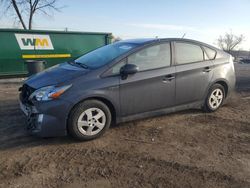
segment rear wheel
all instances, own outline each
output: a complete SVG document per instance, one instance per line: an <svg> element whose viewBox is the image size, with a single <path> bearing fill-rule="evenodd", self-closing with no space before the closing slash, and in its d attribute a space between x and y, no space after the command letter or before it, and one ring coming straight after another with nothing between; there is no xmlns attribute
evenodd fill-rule
<svg viewBox="0 0 250 188"><path fill-rule="evenodd" d="M79 140L89 140L94 139L102 135L109 127L111 123L111 114L109 109L105 104L100 101L96 100L88 100L78 104L72 111L70 114L69 118L68 125L69 134L75 138Z"/></svg>
<svg viewBox="0 0 250 188"><path fill-rule="evenodd" d="M210 90L207 96L204 106L204 111L207 112L213 112L217 110L223 103L225 96L225 91L223 86L219 84L214 84L210 89Z"/></svg>

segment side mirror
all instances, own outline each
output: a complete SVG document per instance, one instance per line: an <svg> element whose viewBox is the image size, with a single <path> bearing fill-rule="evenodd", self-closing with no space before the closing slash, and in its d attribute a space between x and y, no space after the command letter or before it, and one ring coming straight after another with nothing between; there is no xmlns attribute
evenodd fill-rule
<svg viewBox="0 0 250 188"><path fill-rule="evenodd" d="M133 64L125 64L122 68L121 66L120 73L123 77L124 76L128 76L128 75L137 73L139 69L139 67Z"/></svg>

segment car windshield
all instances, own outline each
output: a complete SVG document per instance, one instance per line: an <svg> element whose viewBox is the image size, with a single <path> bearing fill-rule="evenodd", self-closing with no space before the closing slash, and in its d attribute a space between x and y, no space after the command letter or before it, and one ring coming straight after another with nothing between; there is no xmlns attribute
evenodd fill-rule
<svg viewBox="0 0 250 188"><path fill-rule="evenodd" d="M138 46L138 44L121 42L117 42L117 43L112 44L101 47L82 56L76 59L74 62L85 68L95 69L107 64L113 60L114 59Z"/></svg>

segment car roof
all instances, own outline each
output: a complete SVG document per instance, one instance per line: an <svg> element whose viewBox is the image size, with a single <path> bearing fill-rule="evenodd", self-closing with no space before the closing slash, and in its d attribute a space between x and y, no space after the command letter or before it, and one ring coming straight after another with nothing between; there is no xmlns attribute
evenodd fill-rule
<svg viewBox="0 0 250 188"><path fill-rule="evenodd" d="M162 42L172 41L185 42L195 43L195 44L204 46L217 50L221 51L219 49L215 47L205 43L198 41L190 39L182 38L141 38L137 39L133 39L123 40L119 42L130 43L137 44L141 45L153 43Z"/></svg>
<svg viewBox="0 0 250 188"><path fill-rule="evenodd" d="M154 41L158 41L154 38L141 38L137 39L130 39L118 41L120 42L129 43L138 44L142 44L149 43Z"/></svg>

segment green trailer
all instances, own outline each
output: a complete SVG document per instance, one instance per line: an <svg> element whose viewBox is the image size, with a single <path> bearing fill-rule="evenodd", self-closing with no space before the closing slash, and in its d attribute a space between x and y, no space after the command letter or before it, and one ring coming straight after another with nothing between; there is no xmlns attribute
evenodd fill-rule
<svg viewBox="0 0 250 188"><path fill-rule="evenodd" d="M111 43L111 33L83 32L78 32L38 30L34 30L6 29L0 29L0 76L18 76L27 74L26 62L29 60L44 60L46 63L46 68L54 65L77 57L88 52L97 48Z"/></svg>

